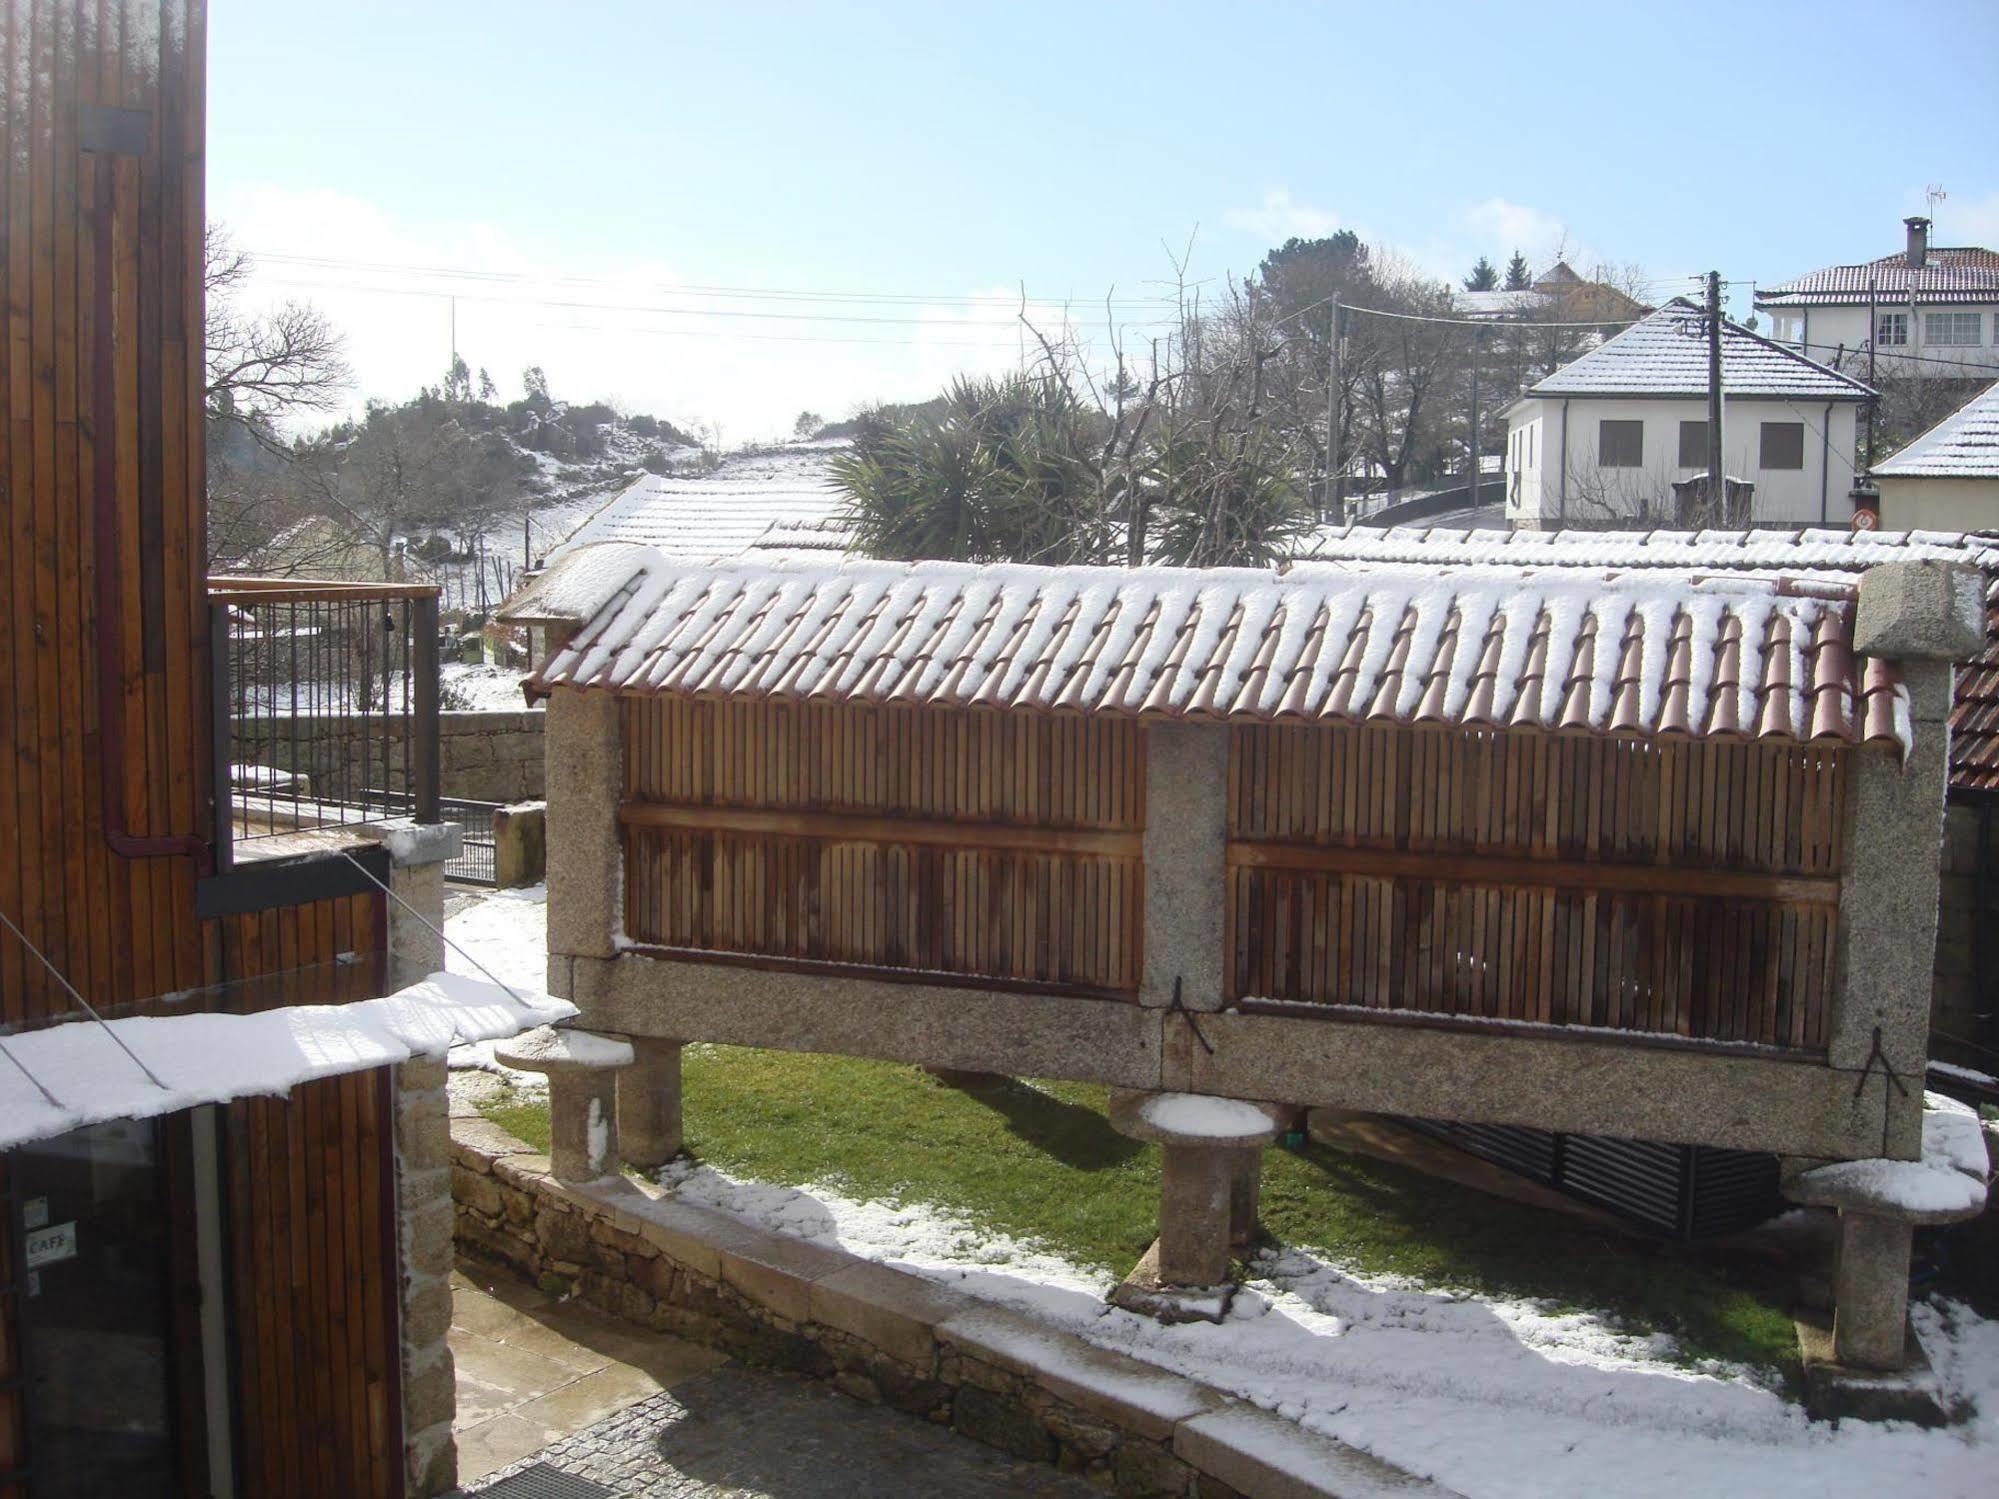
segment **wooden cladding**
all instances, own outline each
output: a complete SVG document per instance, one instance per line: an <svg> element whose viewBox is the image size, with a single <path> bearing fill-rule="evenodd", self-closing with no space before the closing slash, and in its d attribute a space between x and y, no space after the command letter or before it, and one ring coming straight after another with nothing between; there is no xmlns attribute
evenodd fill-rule
<svg viewBox="0 0 1999 1499"><path fill-rule="evenodd" d="M196 870L187 842L209 833L208 615L202 594L204 501L202 120L205 7L193 0L149 0L143 5L14 4L0 13L0 58L7 80L0 161L0 579L0 905L95 1006L108 1012L215 981L213 943L192 917ZM11 938L0 937L0 1024L31 1024L75 1009L59 985ZM182 840L175 852L133 852L170 839ZM121 855L106 840L119 832L131 840Z"/></svg>
<svg viewBox="0 0 1999 1499"><path fill-rule="evenodd" d="M789 961L833 963L1121 995L1137 988L1141 917L1142 737L1132 722L906 708L702 702L655 698L626 700L626 932L641 945Z"/></svg>
<svg viewBox="0 0 1999 1499"><path fill-rule="evenodd" d="M1230 837L1423 852L1428 851L1836 876L1843 865L1843 749L1812 745L1597 738L1514 731L1256 725L1231 731Z"/></svg>
<svg viewBox="0 0 1999 1499"><path fill-rule="evenodd" d="M376 1069L302 1084L285 1099L247 1099L228 1105L225 1116L230 1188L231 1276L238 1369L239 1492L330 1499L402 1495L402 1437L391 1071Z"/></svg>
<svg viewBox="0 0 1999 1499"><path fill-rule="evenodd" d="M1825 1046L1833 983L1844 795L1842 752L1810 746L1641 741L1386 727L1324 729L1256 726L1232 731L1228 913L1233 942L1227 997L1653 1033L1812 1050Z"/></svg>
<svg viewBox="0 0 1999 1499"><path fill-rule="evenodd" d="M995 711L857 707L845 704L693 701L659 696L623 701L627 799L668 804L863 813L877 816L1040 826L1138 830L1143 825L1142 731L1130 720L1040 716Z"/></svg>

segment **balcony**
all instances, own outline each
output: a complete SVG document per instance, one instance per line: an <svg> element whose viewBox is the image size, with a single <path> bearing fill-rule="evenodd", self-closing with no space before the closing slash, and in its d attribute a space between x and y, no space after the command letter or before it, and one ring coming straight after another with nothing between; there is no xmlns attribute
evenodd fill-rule
<svg viewBox="0 0 1999 1499"><path fill-rule="evenodd" d="M439 591L436 586L224 577L208 583L214 657L215 773L219 799L226 796L227 816L219 819L218 867L225 870L239 860L300 853L397 818L439 821L438 686Z"/></svg>

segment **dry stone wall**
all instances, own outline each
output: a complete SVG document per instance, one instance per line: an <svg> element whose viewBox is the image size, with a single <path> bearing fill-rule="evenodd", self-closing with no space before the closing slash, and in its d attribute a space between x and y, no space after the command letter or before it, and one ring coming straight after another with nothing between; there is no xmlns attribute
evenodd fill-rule
<svg viewBox="0 0 1999 1499"><path fill-rule="evenodd" d="M1104 1349L927 1280L830 1248L770 1233L723 1214L685 1205L621 1176L580 1187L554 1181L542 1157L487 1120L455 1118L452 1148L459 1253L515 1272L557 1295L571 1294L636 1325L720 1348L741 1359L829 1383L854 1399L891 1406L1021 1457L1080 1474L1115 1494L1190 1499L1366 1493L1440 1494L1435 1486L1199 1383Z"/></svg>
<svg viewBox="0 0 1999 1499"><path fill-rule="evenodd" d="M507 803L538 799L543 795L543 710L441 712L438 718L441 792L444 797ZM382 784L381 751L385 731L389 744L390 790L407 791L399 770L404 762L401 721L328 715L257 721L238 726L245 753L262 765L310 776L318 787L364 784L360 757L372 749L374 762L365 778L368 785Z"/></svg>

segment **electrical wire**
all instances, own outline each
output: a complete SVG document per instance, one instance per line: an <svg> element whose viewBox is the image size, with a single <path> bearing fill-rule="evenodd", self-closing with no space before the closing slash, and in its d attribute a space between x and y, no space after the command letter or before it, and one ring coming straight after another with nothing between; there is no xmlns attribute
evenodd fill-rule
<svg viewBox="0 0 1999 1499"><path fill-rule="evenodd" d="M646 282L647 286L661 292L748 299L990 307L1039 306L1043 307L1104 306L1103 300L1083 303L1077 298L1021 297L998 294L935 295L744 287L704 283ZM598 276L491 271L245 250L251 261L323 269L341 269L408 274L506 284L628 286L633 282ZM1174 305L1174 298L1162 297L1107 298L1109 305L1156 309Z"/></svg>
<svg viewBox="0 0 1999 1499"><path fill-rule="evenodd" d="M4 912L0 910L0 922L47 970L70 996L154 1085L164 1091L168 1091L167 1086L118 1034L50 959L25 934Z"/></svg>

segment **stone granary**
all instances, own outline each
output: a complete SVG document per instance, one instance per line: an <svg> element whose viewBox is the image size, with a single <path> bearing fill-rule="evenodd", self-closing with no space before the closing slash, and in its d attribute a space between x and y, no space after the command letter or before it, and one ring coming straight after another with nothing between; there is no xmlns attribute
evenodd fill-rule
<svg viewBox="0 0 1999 1499"><path fill-rule="evenodd" d="M1843 1219L1837 1336L1842 1359L1879 1368L1901 1364L1911 1224L1898 1173L1837 1164L1925 1161L1923 1078L1952 667L1985 638L1977 573L1930 561L1877 567L1854 583L1506 568L1295 565L1280 571L794 563L673 564L646 548L602 546L573 553L508 608L512 619L549 629L553 650L529 689L548 698L549 988L579 1005L584 1026L634 1043L605 1056L617 1100L565 1050L551 1070L571 1171L595 1173L613 1156L656 1164L680 1146L679 1044L707 1040L1109 1084L1115 1124L1163 1143L1167 1189L1150 1290L1188 1291L1223 1275L1280 1107L1302 1104L1770 1151Z"/></svg>

